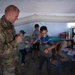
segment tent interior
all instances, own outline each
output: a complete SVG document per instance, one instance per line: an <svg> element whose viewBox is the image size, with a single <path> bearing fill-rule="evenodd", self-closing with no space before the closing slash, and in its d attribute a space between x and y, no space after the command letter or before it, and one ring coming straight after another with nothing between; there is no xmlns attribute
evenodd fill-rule
<svg viewBox="0 0 75 75"><path fill-rule="evenodd" d="M34 30L34 26L35 24L39 24L40 28L42 26L47 26L48 30L48 35L52 37L57 37L61 34L59 33L64 33L64 32L68 33L68 36L71 36L72 32L72 29L70 28L75 28L75 0L0 0L0 18L4 15L4 11L7 6L12 4L16 6L20 9L20 13L19 14L18 20L15 21L14 25L16 32L16 34L18 34L20 30L24 30L25 31L27 36L31 37ZM23 73L22 75L36 75L38 67L38 62L36 59L35 62L33 62L29 61L31 60L30 54L28 58L29 59L27 63L28 63L27 66L22 67L23 70L20 70L24 72ZM72 75L69 70L68 70L66 74L62 71L61 73L63 73L60 75ZM43 75L47 75L47 73L45 73L46 69L45 64L43 70ZM55 73L55 74L52 75L59 75L57 74L56 74L57 68L55 72L54 71L54 70L53 68L53 73ZM75 55L74 57L74 63L75 61ZM74 70L74 75L75 75L75 71ZM75 30L74 31L75 33Z"/></svg>
<svg viewBox="0 0 75 75"><path fill-rule="evenodd" d="M52 36L60 35L58 34L64 32L68 31L68 30L70 27L75 25L74 23L75 21L75 7L74 9L75 5L75 0L0 0L0 17L4 14L4 10L6 7L7 6L13 4L15 5L20 9L20 13L18 19L14 24L15 25L16 33L17 33L22 29L26 31L27 35L31 35L34 29L34 26L37 22L40 26L45 25L48 27L48 33L51 37Z"/></svg>

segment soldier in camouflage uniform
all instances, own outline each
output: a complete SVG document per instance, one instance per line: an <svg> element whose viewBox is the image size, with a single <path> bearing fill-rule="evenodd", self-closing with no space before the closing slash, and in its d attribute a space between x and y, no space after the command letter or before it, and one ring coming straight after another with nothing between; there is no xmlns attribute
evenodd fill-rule
<svg viewBox="0 0 75 75"><path fill-rule="evenodd" d="M19 10L16 6L12 5L9 5L7 8L6 6L5 13L2 17L0 21L0 68L2 66L3 75L19 75L18 70L18 68L16 68L20 65L18 65L19 61L18 59L19 59L18 55L19 55L17 47L18 43L20 43L22 40L20 36L16 36L16 37L14 40L15 34L15 30L13 24L15 21L16 19L17 21L18 16L20 11Z"/></svg>

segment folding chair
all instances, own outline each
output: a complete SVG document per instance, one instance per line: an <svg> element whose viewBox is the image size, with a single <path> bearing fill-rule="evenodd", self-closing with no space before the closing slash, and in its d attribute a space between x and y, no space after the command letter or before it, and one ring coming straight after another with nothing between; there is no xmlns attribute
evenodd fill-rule
<svg viewBox="0 0 75 75"><path fill-rule="evenodd" d="M51 60L52 65L58 69L58 75L60 75L61 67L62 67L65 72L65 69L66 63L61 61L60 59L63 57L59 55L59 50L61 45L59 44L61 43L57 43L55 49L55 53L53 53L52 58L52 62Z"/></svg>

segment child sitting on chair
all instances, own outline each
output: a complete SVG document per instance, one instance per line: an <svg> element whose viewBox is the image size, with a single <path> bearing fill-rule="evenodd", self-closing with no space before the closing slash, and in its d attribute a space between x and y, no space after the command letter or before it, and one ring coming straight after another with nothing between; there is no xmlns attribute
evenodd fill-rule
<svg viewBox="0 0 75 75"><path fill-rule="evenodd" d="M69 50L73 50L73 40L68 40L67 43L67 47L64 48L67 48Z"/></svg>

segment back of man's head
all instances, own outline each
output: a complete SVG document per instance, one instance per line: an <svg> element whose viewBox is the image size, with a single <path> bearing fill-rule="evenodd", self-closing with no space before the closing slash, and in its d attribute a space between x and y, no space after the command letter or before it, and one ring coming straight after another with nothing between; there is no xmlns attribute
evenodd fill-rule
<svg viewBox="0 0 75 75"><path fill-rule="evenodd" d="M9 12L14 12L12 11L20 12L20 10L14 5L10 5L6 7L5 10L5 14L7 14Z"/></svg>

